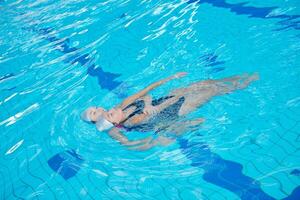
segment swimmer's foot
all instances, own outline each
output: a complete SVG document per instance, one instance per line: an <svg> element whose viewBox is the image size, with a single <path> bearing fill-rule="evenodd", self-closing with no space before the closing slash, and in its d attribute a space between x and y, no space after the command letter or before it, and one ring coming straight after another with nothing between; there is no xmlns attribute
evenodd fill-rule
<svg viewBox="0 0 300 200"><path fill-rule="evenodd" d="M258 73L254 73L254 74L245 76L243 80L242 78L241 88L244 88L248 86L251 82L259 80L259 75Z"/></svg>
<svg viewBox="0 0 300 200"><path fill-rule="evenodd" d="M250 82L255 81L260 79L258 78L260 78L258 73L257 72L253 74L248 77L248 81Z"/></svg>
<svg viewBox="0 0 300 200"><path fill-rule="evenodd" d="M242 89L246 88L250 83L259 79L259 77L258 73L255 73L250 75L247 73L240 75L223 79L216 81L218 82L217 86L218 94L227 94L235 90Z"/></svg>

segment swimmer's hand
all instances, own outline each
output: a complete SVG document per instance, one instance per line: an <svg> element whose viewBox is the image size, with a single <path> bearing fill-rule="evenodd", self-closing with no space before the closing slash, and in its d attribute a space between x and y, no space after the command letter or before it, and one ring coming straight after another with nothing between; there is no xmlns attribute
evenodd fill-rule
<svg viewBox="0 0 300 200"><path fill-rule="evenodd" d="M165 82L175 79L181 78L187 75L187 72L181 72L177 73L165 79L164 78L164 82Z"/></svg>
<svg viewBox="0 0 300 200"><path fill-rule="evenodd" d="M157 144L163 146L167 146L174 142L175 140L176 139L172 139L164 136L159 136L156 140Z"/></svg>
<svg viewBox="0 0 300 200"><path fill-rule="evenodd" d="M152 140L152 138L147 142L144 143L144 144L132 147L127 148L130 150L137 150L142 151L150 149L156 146L167 146L174 142L176 140L174 139L169 138L162 136L160 136L156 139Z"/></svg>
<svg viewBox="0 0 300 200"><path fill-rule="evenodd" d="M153 115L158 112L157 108L153 107L151 101L152 103L152 97L149 95L147 95L142 97L139 99L144 100L145 104L145 108L143 109L143 113L146 115Z"/></svg>
<svg viewBox="0 0 300 200"><path fill-rule="evenodd" d="M168 99L162 103L158 105L154 106L151 105L151 104L146 105L143 111L144 114L151 116L155 115L159 113L166 108L171 105L178 101L179 97L180 96L175 96L173 97Z"/></svg>
<svg viewBox="0 0 300 200"><path fill-rule="evenodd" d="M158 108L155 107L151 105L147 105L144 109L143 112L144 114L149 116L154 115L158 113Z"/></svg>
<svg viewBox="0 0 300 200"><path fill-rule="evenodd" d="M177 73L171 77L175 79L183 77L187 75L187 72L181 72Z"/></svg>
<svg viewBox="0 0 300 200"><path fill-rule="evenodd" d="M152 141L153 138L151 136L143 139L137 140L136 140L129 141L122 143L123 145L129 147L129 149L132 149L136 147L134 146L138 146L148 144Z"/></svg>

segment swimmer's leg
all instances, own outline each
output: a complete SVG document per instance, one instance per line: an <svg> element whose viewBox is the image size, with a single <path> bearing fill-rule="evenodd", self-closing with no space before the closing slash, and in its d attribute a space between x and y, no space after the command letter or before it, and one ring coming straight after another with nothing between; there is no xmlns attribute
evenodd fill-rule
<svg viewBox="0 0 300 200"><path fill-rule="evenodd" d="M181 88L173 91L172 90L171 95L185 96L185 100L179 112L179 116L185 115L193 111L203 104L208 101L213 97L219 95L227 94L233 91L247 87L252 81L258 80L258 74L249 75L245 74L246 75L235 76L227 78L216 80L210 80L198 82L192 84L185 88Z"/></svg>
<svg viewBox="0 0 300 200"><path fill-rule="evenodd" d="M191 92L191 93L195 92L199 92L199 90L207 89L212 90L210 91L215 90L216 93L217 91L217 95L220 95L220 93L228 93L238 89L242 89L248 86L251 82L259 79L259 77L257 73L251 75L247 74L239 75L221 79L215 80L210 80L200 81L192 84L185 88L184 88L186 93Z"/></svg>
<svg viewBox="0 0 300 200"><path fill-rule="evenodd" d="M247 87L250 83L259 79L259 77L257 73L250 75L246 74L239 76L232 77L219 80L216 80L215 84L217 87L217 95L226 94L239 89L243 89Z"/></svg>

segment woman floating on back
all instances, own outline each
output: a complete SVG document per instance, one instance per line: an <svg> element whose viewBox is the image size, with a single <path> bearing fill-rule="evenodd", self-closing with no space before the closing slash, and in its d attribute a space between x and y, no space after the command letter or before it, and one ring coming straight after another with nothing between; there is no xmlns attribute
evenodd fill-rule
<svg viewBox="0 0 300 200"><path fill-rule="evenodd" d="M135 94L127 98L120 104L109 110L106 110L100 107L91 107L85 110L80 117L85 121L94 123L99 131L107 131L110 136L118 141L122 144L128 146L132 149L148 149L156 145L168 145L173 139L161 136L154 140L150 137L139 140L130 140L121 132L126 131L138 131L142 132L153 131L159 134L163 132L173 133L176 135L183 133L188 128L203 123L204 119L200 118L182 121L181 119L185 116L198 108L213 97L219 95L227 94L235 90L246 88L252 81L258 80L258 74L251 75L245 74L217 80L209 80L199 81L191 84L186 87L174 89L164 96L158 99L153 99L148 93L159 86L169 81L183 77L186 73L182 72L156 82Z"/></svg>

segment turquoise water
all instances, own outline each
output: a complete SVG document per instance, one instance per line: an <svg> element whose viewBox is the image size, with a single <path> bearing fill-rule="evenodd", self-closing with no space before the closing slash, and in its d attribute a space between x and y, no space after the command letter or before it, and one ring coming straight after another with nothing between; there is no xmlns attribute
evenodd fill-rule
<svg viewBox="0 0 300 200"><path fill-rule="evenodd" d="M300 65L300 16L299 0L258 1L253 0L244 5L241 1L206 0L200 1L84 1L0 1L0 199L210 199L299 199L300 173L299 131L300 101ZM222 78L247 72L258 72L261 79L245 89L228 95L215 97L189 117L203 117L207 120L200 128L186 132L176 143L166 147L159 147L143 152L130 151L103 133L80 120L80 113L89 105L100 105L109 108L152 82L181 71L189 72L188 76L164 85L151 93L157 98L173 88L181 87L197 80ZM60 171L51 169L51 159L57 155L68 161L65 165L69 178L62 176ZM128 137L132 139L145 137L154 133L128 132ZM74 164L68 169L70 163Z"/></svg>

